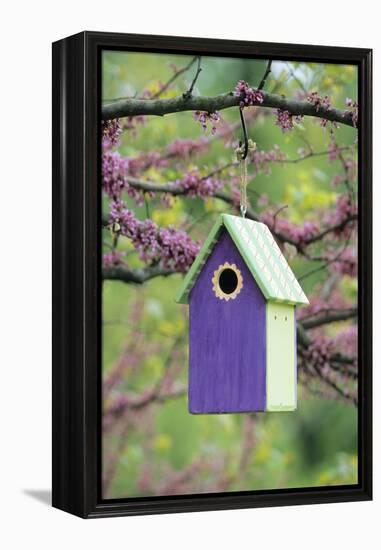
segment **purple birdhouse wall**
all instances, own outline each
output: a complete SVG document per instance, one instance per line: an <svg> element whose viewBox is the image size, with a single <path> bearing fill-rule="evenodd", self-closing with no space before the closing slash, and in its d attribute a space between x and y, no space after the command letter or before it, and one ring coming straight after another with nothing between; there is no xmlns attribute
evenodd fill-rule
<svg viewBox="0 0 381 550"><path fill-rule="evenodd" d="M260 411L265 410L266 390L266 301L228 233L224 231L203 267L189 296L190 315L189 400L189 409L191 413L210 413ZM232 294L239 285L239 275L244 283L235 296L227 300L212 291L212 281L215 273L224 266L227 274L224 289L227 295ZM228 266L234 266L231 274Z"/></svg>

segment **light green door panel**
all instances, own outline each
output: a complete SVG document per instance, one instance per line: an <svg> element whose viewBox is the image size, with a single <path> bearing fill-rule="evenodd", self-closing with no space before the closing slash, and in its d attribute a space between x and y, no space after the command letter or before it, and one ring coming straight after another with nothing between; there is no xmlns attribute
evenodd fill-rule
<svg viewBox="0 0 381 550"><path fill-rule="evenodd" d="M288 411L296 409L297 400L295 355L296 351L295 346L296 342L295 333L295 310L294 306L272 302L267 302L266 311L266 359L267 363L266 380L266 410L271 411Z"/></svg>

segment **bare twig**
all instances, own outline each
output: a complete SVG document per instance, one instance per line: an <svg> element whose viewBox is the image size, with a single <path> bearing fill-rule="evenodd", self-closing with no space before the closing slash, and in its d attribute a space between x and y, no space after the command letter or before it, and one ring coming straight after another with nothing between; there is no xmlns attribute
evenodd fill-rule
<svg viewBox="0 0 381 550"><path fill-rule="evenodd" d="M194 87L199 76L202 70L201 65L201 56L197 56L197 69L194 77L188 90L183 94L183 98L188 99L192 97Z"/></svg>
<svg viewBox="0 0 381 550"><path fill-rule="evenodd" d="M188 71L196 61L199 58L196 55L187 65L181 68L174 72L174 73L169 79L156 93L152 95L149 99L152 100L159 98L173 83L180 75ZM128 96L122 96L124 97L103 99L103 103L104 102L110 103L123 100L130 99Z"/></svg>
<svg viewBox="0 0 381 550"><path fill-rule="evenodd" d="M176 71L172 76L160 90L155 94L151 96L151 100L156 99L162 95L172 84L180 75L188 71L193 65L196 61L198 57L196 55L186 66Z"/></svg>
<svg viewBox="0 0 381 550"><path fill-rule="evenodd" d="M266 81L271 71L272 60L269 60L264 74L262 79L258 87L258 90L262 90L264 87L266 83Z"/></svg>
<svg viewBox="0 0 381 550"><path fill-rule="evenodd" d="M294 79L303 91L306 95L307 93L307 91L302 81L296 76L295 72L290 64L291 63L287 63L287 66L293 79Z"/></svg>
<svg viewBox="0 0 381 550"><path fill-rule="evenodd" d="M296 164L305 160L316 157L328 155L331 151L327 150L317 152L313 152L311 149L310 152L302 156L290 159L289 158L283 159L276 159L271 161L272 163L287 164ZM344 146L337 149L339 151L344 151L351 150L353 146Z"/></svg>

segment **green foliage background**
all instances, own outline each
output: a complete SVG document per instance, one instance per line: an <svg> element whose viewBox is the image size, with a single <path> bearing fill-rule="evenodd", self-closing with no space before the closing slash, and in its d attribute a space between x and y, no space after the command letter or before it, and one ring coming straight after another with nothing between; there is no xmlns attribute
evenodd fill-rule
<svg viewBox="0 0 381 550"><path fill-rule="evenodd" d="M114 429L105 432L103 440L103 467L106 472L112 456L118 455L106 497L113 498L153 494L200 458L209 464L179 487L182 492L229 491L348 484L357 483L357 409L340 401L314 397L299 388L297 412L257 414L253 420L254 443L244 473L240 475L240 462L244 437L244 415L225 415L193 416L188 413L186 396L153 405L138 415L125 433L122 420ZM175 304L174 296L181 283L181 275L173 275L167 278L158 278L140 286L105 280L103 288L103 371L105 377L139 333L141 337L138 349L127 351L137 363L128 373L118 391L140 394L160 380L171 362L178 362L177 380L187 382L187 307ZM272 202L288 205L287 217L297 223L316 218L316 209L332 207L340 190L332 187L329 182L339 169L337 161L329 163L324 156L285 166L274 165L271 175L261 174L250 183L249 196L253 201L258 194L267 193ZM145 89L156 90L158 81L167 81L172 73L169 63L184 67L192 57L121 52L103 52L103 99L139 94ZM357 78L355 66L275 62L266 89L277 87L277 92L290 96L303 85L309 90L318 90L321 95L328 94L335 106L343 108L346 97L356 98ZM177 199L166 209L155 197L139 208L130 200L129 205L141 220L148 216L159 224L180 226L189 217L195 221L190 231L192 237L201 241L205 238L218 212L228 211L227 205L215 199L202 200L197 198ZM149 118L145 125L138 125L136 132L124 132L119 152L126 156L135 156L143 151L160 150L177 138L198 138L202 131L190 112ZM286 135L274 123L274 115L257 118L248 133L260 149L270 149L276 144L292 158L298 157L297 150L309 141L317 152L328 149L329 135L316 121L308 120ZM203 95L214 95L233 89L240 78L256 87L265 72L266 61L204 57L196 91ZM216 138L207 153L189 163L188 169L195 164L206 172L219 162L225 163L232 159L232 149ZM144 175L156 181L172 181L182 175L175 167L152 170ZM190 70L163 97L177 96L186 90L194 74ZM328 274L323 270L303 282L304 290L309 296ZM357 289L353 280L343 277L340 291L356 303ZM343 126L336 131L339 143L352 145L356 130ZM132 267L142 265L125 238L121 244ZM298 276L312 267L305 260L295 259L292 264ZM230 109L221 113L228 122L238 122L238 109ZM112 237L106 234L104 238L106 253ZM152 351L145 354L143 342L148 342ZM221 477L227 479L226 486L220 484ZM139 312L132 318L131 310Z"/></svg>

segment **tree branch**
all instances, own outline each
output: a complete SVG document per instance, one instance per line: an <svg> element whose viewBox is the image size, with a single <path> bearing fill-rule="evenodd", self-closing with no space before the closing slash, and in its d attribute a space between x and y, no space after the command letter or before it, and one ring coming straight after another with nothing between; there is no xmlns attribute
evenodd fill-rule
<svg viewBox="0 0 381 550"><path fill-rule="evenodd" d="M120 266L115 266L111 267L104 267L102 272L103 280L117 280L129 283L142 284L149 280L159 276L167 276L177 272L177 271L165 269L159 266L149 266L142 268L132 270L126 267Z"/></svg>
<svg viewBox="0 0 381 550"><path fill-rule="evenodd" d="M346 226L349 223L353 221L357 221L359 215L355 214L351 214L353 215L350 215L341 222L335 225L336 226L331 226L325 229L319 233L311 237L304 242L307 244L311 244L317 241L321 240L328 234L332 232L339 231L343 230Z"/></svg>
<svg viewBox="0 0 381 550"><path fill-rule="evenodd" d="M303 319L299 320L304 329L308 330L314 328L327 324L350 319L357 317L358 313L357 308L352 308L344 310L339 310L331 313L327 312L320 317L303 321Z"/></svg>
<svg viewBox="0 0 381 550"><path fill-rule="evenodd" d="M330 378L324 375L320 368L315 365L311 365L313 369L319 378L341 396L343 399L352 403L357 407L358 401L356 396L348 393L333 380Z"/></svg>
<svg viewBox="0 0 381 550"><path fill-rule="evenodd" d="M141 395L135 396L127 396L128 398L126 405L127 408L136 409L140 409L150 404L157 402L164 402L170 399L176 399L183 396L187 394L187 386L183 384L179 383L172 388L162 393L155 388L148 390Z"/></svg>
<svg viewBox="0 0 381 550"><path fill-rule="evenodd" d="M131 177L127 177L127 182L134 188L144 192L163 193L169 193L174 196L187 196L187 190L177 186L174 182L170 182L162 184L153 182L146 181ZM318 234L311 237L303 242L303 246L307 246L322 239L328 234L335 231L344 229L347 224L353 221L357 220L357 215L352 215L347 218L338 224L327 228ZM290 244L294 246L301 252L301 246L299 243L279 232L275 228L271 228L272 232L280 242ZM232 206L236 206L234 199L227 193L223 191L216 191L212 196L224 201ZM258 217L252 209L248 208L246 213L246 217L255 221L259 221ZM204 177L205 179L233 165L233 162Z"/></svg>
<svg viewBox="0 0 381 550"><path fill-rule="evenodd" d="M311 345L313 341L307 333L305 329L299 320L297 323L297 344L303 348L306 349ZM356 360L352 357L347 356L341 353L335 353L331 356L331 360L341 364L348 364L353 365L354 361Z"/></svg>
<svg viewBox="0 0 381 550"><path fill-rule="evenodd" d="M167 114L186 111L205 111L211 113L239 105L241 98L232 92L228 92L214 97L200 96L183 96L167 99L139 99L131 98L102 105L102 120L108 120L130 116L147 115L163 116ZM257 107L265 107L286 110L292 115L303 115L321 118L354 127L351 111L346 110L340 110L333 107L329 108L322 106L318 109L311 103L307 101L301 101L261 90L264 102L256 104Z"/></svg>

